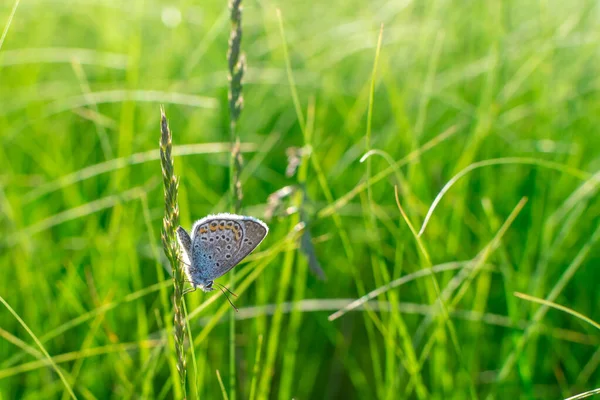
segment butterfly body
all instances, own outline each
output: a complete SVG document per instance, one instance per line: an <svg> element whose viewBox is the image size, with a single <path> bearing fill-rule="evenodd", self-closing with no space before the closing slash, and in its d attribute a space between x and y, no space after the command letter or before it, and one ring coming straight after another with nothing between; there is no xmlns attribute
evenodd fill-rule
<svg viewBox="0 0 600 400"><path fill-rule="evenodd" d="M189 235L181 226L177 230L177 236L184 258L186 276L194 289L199 288L206 292L214 290L213 285L215 279L225 274L256 248L268 233L268 226L263 222L253 217L224 213L214 215L210 215L195 222Z"/></svg>

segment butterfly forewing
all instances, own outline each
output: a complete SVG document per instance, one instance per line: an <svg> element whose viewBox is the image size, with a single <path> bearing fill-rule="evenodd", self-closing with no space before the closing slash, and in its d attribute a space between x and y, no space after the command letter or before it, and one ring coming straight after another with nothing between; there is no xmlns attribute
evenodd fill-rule
<svg viewBox="0 0 600 400"><path fill-rule="evenodd" d="M260 221L253 218L229 214L217 214L197 221L192 228L192 262L201 279L212 280L222 276L232 268L257 247L267 234L268 230L267 226Z"/></svg>
<svg viewBox="0 0 600 400"><path fill-rule="evenodd" d="M233 257L233 265L235 265L252 252L262 241L266 236L268 232L268 229L266 225L260 221L253 219L248 219L243 221L244 230L244 234L241 240L241 245L239 250Z"/></svg>

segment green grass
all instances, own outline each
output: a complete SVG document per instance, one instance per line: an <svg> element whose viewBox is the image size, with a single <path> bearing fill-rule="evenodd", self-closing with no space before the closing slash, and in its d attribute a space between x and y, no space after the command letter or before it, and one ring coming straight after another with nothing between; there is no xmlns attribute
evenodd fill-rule
<svg viewBox="0 0 600 400"><path fill-rule="evenodd" d="M232 274L218 280L238 294L236 322L231 336L230 306L219 292L186 294L187 398L274 399L344 398L349 399L549 399L592 396L600 390L600 201L600 71L598 7L592 0L501 2L383 1L285 2L245 0L242 48L249 66L244 75L244 108L237 123L243 156L241 213L264 218L268 196L288 184L300 189L283 201L282 209L294 207L302 212L274 217L267 240ZM208 213L230 211L230 126L226 53L230 27L226 1L124 2L9 1L0 4L0 391L0 399L77 398L87 399L174 398L181 395L172 336L173 317L171 267L163 252L160 235L164 206L159 156L160 104L164 105L173 135L175 173L180 177L179 198L180 221L185 228ZM308 234L327 281L313 275L300 237ZM296 175L286 177L288 147L304 147Z"/></svg>

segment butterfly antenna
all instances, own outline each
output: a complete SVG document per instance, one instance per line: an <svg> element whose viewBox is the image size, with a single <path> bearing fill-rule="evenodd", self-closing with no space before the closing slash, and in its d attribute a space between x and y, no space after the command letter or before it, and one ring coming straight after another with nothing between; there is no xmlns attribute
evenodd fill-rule
<svg viewBox="0 0 600 400"><path fill-rule="evenodd" d="M179 261L184 264L188 266L189 267L191 267L191 265L185 262L183 259L179 258L178 257L178 261Z"/></svg>
<svg viewBox="0 0 600 400"><path fill-rule="evenodd" d="M216 282L213 282L217 284L226 290L232 295L237 298L238 297L237 294L236 294L229 289L225 286Z"/></svg>
<svg viewBox="0 0 600 400"><path fill-rule="evenodd" d="M217 286L225 296L230 304L236 312L239 312L238 308L234 305L227 294L223 289L222 287L217 285Z"/></svg>

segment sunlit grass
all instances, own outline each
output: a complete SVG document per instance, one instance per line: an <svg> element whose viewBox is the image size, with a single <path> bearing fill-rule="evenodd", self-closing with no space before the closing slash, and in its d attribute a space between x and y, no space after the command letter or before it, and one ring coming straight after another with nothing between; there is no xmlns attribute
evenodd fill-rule
<svg viewBox="0 0 600 400"><path fill-rule="evenodd" d="M267 239L232 275L221 278L238 296L235 315L221 294L196 292L186 295L187 398L267 399L352 398L490 398L584 398L597 395L600 381L598 270L600 230L600 126L598 4L590 0L567 2L475 2L468 7L449 2L352 1L327 3L244 1L242 48L249 66L244 73L244 109L237 122L244 162L238 177L245 195L237 212L263 218L269 195L288 185L295 189L272 221ZM160 228L164 210L158 150L159 105L164 103L174 137L173 152L179 184L180 221L185 227L206 214L232 210L228 64L229 14L226 1L153 3L127 2L15 2L0 4L0 300L0 398L175 398L180 395L173 332L171 269L160 244ZM327 281L313 275L302 240L308 237ZM296 175L286 176L289 147L301 148Z"/></svg>

